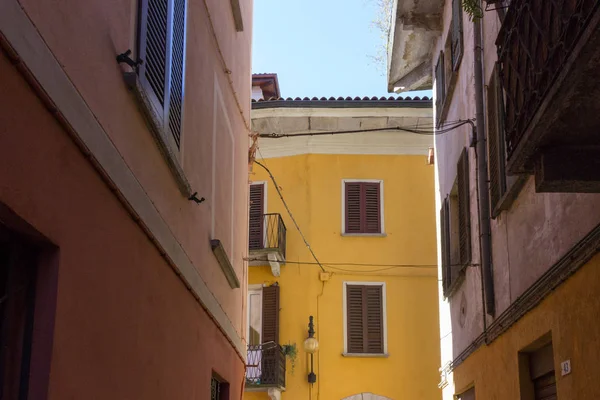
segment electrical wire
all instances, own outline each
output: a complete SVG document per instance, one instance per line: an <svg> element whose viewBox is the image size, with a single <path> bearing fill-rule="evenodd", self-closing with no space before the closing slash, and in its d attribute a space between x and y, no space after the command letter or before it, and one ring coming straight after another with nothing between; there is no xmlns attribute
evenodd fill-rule
<svg viewBox="0 0 600 400"><path fill-rule="evenodd" d="M273 183L278 194L289 216L303 240L306 246L310 252L312 256L323 272L327 272L326 271L323 266L318 259L300 228L287 204L273 175L269 169L264 165L258 161L253 161L258 165L262 167L268 174Z"/></svg>
<svg viewBox="0 0 600 400"><path fill-rule="evenodd" d="M318 136L329 135L347 134L362 133L384 131L401 131L423 135L439 135L447 133L456 129L461 126L472 123L472 120L462 120L455 123L447 124L447 126L441 129L423 129L418 127L418 125L414 126L397 126L382 128L377 128L353 130L317 132L305 132L281 134L273 133L267 134L265 133L257 135L261 138L269 138L276 139L288 137Z"/></svg>
<svg viewBox="0 0 600 400"><path fill-rule="evenodd" d="M286 260L281 263L290 264L297 264L318 265L318 264L330 266L358 266L381 267L408 268L437 268L437 265L431 264L427 265L427 264L381 264L364 263L344 262L328 262L318 263L310 261L296 261ZM249 258L245 261L264 261L264 260L252 258Z"/></svg>

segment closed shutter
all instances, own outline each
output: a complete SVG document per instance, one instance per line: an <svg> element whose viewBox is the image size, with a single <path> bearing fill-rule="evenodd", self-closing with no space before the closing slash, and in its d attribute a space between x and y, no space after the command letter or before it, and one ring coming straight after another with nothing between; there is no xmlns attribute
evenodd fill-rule
<svg viewBox="0 0 600 400"><path fill-rule="evenodd" d="M452 70L457 72L463 55L463 25L462 18L463 20L462 0L452 0L452 35L451 44Z"/></svg>
<svg viewBox="0 0 600 400"><path fill-rule="evenodd" d="M384 352L383 310L383 303L382 286L376 285L346 285L347 352L352 353L365 353L380 354Z"/></svg>
<svg viewBox="0 0 600 400"><path fill-rule="evenodd" d="M381 206L380 183L366 182L346 182L344 187L345 193L345 233L381 233Z"/></svg>
<svg viewBox="0 0 600 400"><path fill-rule="evenodd" d="M250 200L249 223L249 248L252 250L262 249L264 245L263 243L264 239L264 184L250 184Z"/></svg>
<svg viewBox="0 0 600 400"><path fill-rule="evenodd" d="M557 400L557 393L556 380L554 371L533 380L534 390L534 396L535 400Z"/></svg>
<svg viewBox="0 0 600 400"><path fill-rule="evenodd" d="M505 154L504 139L502 121L503 116L502 107L502 90L499 84L498 67L497 65L491 78L487 93L488 147L489 178L490 182L490 202L492 213L492 217L496 217L497 213L497 208L503 195L505 194L507 185L505 167Z"/></svg>
<svg viewBox="0 0 600 400"><path fill-rule="evenodd" d="M279 306L280 290L279 285L275 284L271 286L263 288L262 311L262 339L263 343L272 342L279 343Z"/></svg>
<svg viewBox="0 0 600 400"><path fill-rule="evenodd" d="M346 182L345 185L345 233L361 233L362 220L361 215L361 184L357 182Z"/></svg>
<svg viewBox="0 0 600 400"><path fill-rule="evenodd" d="M347 349L348 353L362 353L364 348L364 342L363 307L363 295L362 286L352 285L347 285L346 289L347 325Z"/></svg>
<svg viewBox="0 0 600 400"><path fill-rule="evenodd" d="M377 354L383 353L383 311L382 286L365 286L364 288L366 304L366 315L364 318L366 321L366 334L367 338L365 351L368 353Z"/></svg>
<svg viewBox="0 0 600 400"><path fill-rule="evenodd" d="M435 75L436 83L435 81L436 89L436 113L437 123L439 124L441 121L442 108L445 100L445 81L444 58L444 54L441 50L435 69Z"/></svg>
<svg viewBox="0 0 600 400"><path fill-rule="evenodd" d="M441 252L442 274L442 286L444 295L446 295L450 287L452 276L451 272L450 247L449 217L449 210L448 197L443 202L440 212L441 242Z"/></svg>
<svg viewBox="0 0 600 400"><path fill-rule="evenodd" d="M138 68L138 72L145 95L153 107L152 114L161 124L160 128L169 133L173 140L174 145L179 148L181 135L184 77L186 0L140 0L140 13L138 52L143 62Z"/></svg>
<svg viewBox="0 0 600 400"><path fill-rule="evenodd" d="M459 246L460 263L463 267L471 262L471 232L470 221L471 217L470 212L470 186L469 169L468 150L464 148L459 159L457 166L458 202L459 230Z"/></svg>
<svg viewBox="0 0 600 400"><path fill-rule="evenodd" d="M364 203L364 233L381 233L380 223L381 221L380 211L381 207L380 202L380 183L363 183L364 191L363 189Z"/></svg>
<svg viewBox="0 0 600 400"><path fill-rule="evenodd" d="M173 24L172 33L171 66L170 92L169 103L169 129L179 149L180 143L182 124L183 88L184 80L185 42L185 25L186 13L185 6L186 0L173 0Z"/></svg>

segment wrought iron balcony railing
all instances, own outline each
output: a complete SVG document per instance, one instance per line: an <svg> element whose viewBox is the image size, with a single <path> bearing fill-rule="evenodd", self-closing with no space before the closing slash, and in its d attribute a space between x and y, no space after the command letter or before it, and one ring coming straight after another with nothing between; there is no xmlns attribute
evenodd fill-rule
<svg viewBox="0 0 600 400"><path fill-rule="evenodd" d="M249 231L249 249L252 251L272 251L277 252L284 260L286 253L286 227L280 214L273 213L271 214L265 214L259 217L251 217Z"/></svg>
<svg viewBox="0 0 600 400"><path fill-rule="evenodd" d="M285 355L281 346L273 342L269 342L259 345L249 345L247 354L246 385L247 388L273 387L283 389L285 389L286 368L286 362Z"/></svg>
<svg viewBox="0 0 600 400"><path fill-rule="evenodd" d="M577 45L600 4L599 0L512 0L497 39L498 55L501 81L505 92L505 126L507 155L510 159L548 92L562 70L565 63Z"/></svg>

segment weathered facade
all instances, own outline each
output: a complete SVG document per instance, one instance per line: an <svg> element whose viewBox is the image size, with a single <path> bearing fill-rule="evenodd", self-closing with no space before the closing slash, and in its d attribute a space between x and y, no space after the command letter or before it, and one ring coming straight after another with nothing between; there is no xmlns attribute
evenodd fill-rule
<svg viewBox="0 0 600 400"><path fill-rule="evenodd" d="M254 131L268 136L259 138L250 192L249 343L245 399L362 399L381 400L407 398L434 400L441 398L441 391L436 387L439 352L437 345L437 302L435 257L434 172L426 157L432 142L431 135L417 135L396 129L430 125L432 107L430 99L362 98L316 99L275 99L253 102L252 119ZM303 344L309 333L308 323L312 315L319 350L311 358ZM364 131L350 134L301 136L353 130ZM278 194L283 196L295 223ZM279 138L267 135L292 135Z"/></svg>
<svg viewBox="0 0 600 400"><path fill-rule="evenodd" d="M211 399L240 398L244 382L247 228L247 156L250 113L250 45L252 25L252 2L207 0L73 1L52 2L0 0L0 287L2 300L2 399Z"/></svg>
<svg viewBox="0 0 600 400"><path fill-rule="evenodd" d="M598 143L598 80L596 72L599 66L600 8L597 1L482 1L472 20L459 0L414 2L399 0L391 49L392 60L404 58L405 72L390 70L390 88L413 87L395 83L412 74L413 81L432 81L435 103L435 121L438 132L435 142L438 221L442 370L441 384L445 398L486 399L522 398L590 399L600 397L600 385L597 380L600 332L593 316L600 312L598 271L600 235L600 197L597 193L597 157L593 155ZM406 19L416 20L417 7L426 7L425 3L437 11L419 16L421 20L437 19L440 31L419 25L429 33L438 32L433 47L426 47L430 69L423 72L416 68L425 58L414 48L410 53L403 50L416 40L412 34L401 33Z"/></svg>

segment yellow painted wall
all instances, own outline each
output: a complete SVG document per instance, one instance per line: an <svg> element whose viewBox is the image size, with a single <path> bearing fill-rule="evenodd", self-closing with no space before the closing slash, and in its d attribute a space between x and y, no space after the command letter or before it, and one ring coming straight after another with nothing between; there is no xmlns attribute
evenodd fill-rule
<svg viewBox="0 0 600 400"><path fill-rule="evenodd" d="M442 397L437 385L439 381L439 340L433 167L426 165L425 156L306 155L260 160L272 171L293 214L320 261L325 264L345 262L378 264L417 265L422 267L380 267L324 265L333 274L328 282L319 281L319 266L312 264L286 264L281 267L281 277L275 278L268 267L249 267L249 284L267 284L278 282L281 288L280 311L280 344L296 343L299 350L294 372L288 361L287 390L281 396L285 399L312 399L333 400L368 391L394 399L434 400ZM386 282L388 358L357 358L343 357L343 281ZM385 237L350 237L341 235L342 179L382 179L384 183L384 221ZM273 184L269 182L267 192L267 212L278 212L283 216L287 229L287 260L299 262L314 262L276 194ZM307 382L308 359L301 346L306 336L309 315L313 315L320 347L315 359L317 382L311 389ZM268 181L268 175L256 164L252 181ZM245 392L245 399L268 399L267 393Z"/></svg>
<svg viewBox="0 0 600 400"><path fill-rule="evenodd" d="M541 337L551 332L553 345L554 361L557 381L558 399L573 400L585 400L600 399L600 367L600 325L597 320L600 313L600 300L598 296L600 288L600 253L559 287L538 306L522 318L511 328L490 345L481 348L454 370L455 393L461 393L466 388L474 385L477 399L493 400L520 399L519 385L518 352ZM571 360L572 374L561 376L560 363L566 360Z"/></svg>

